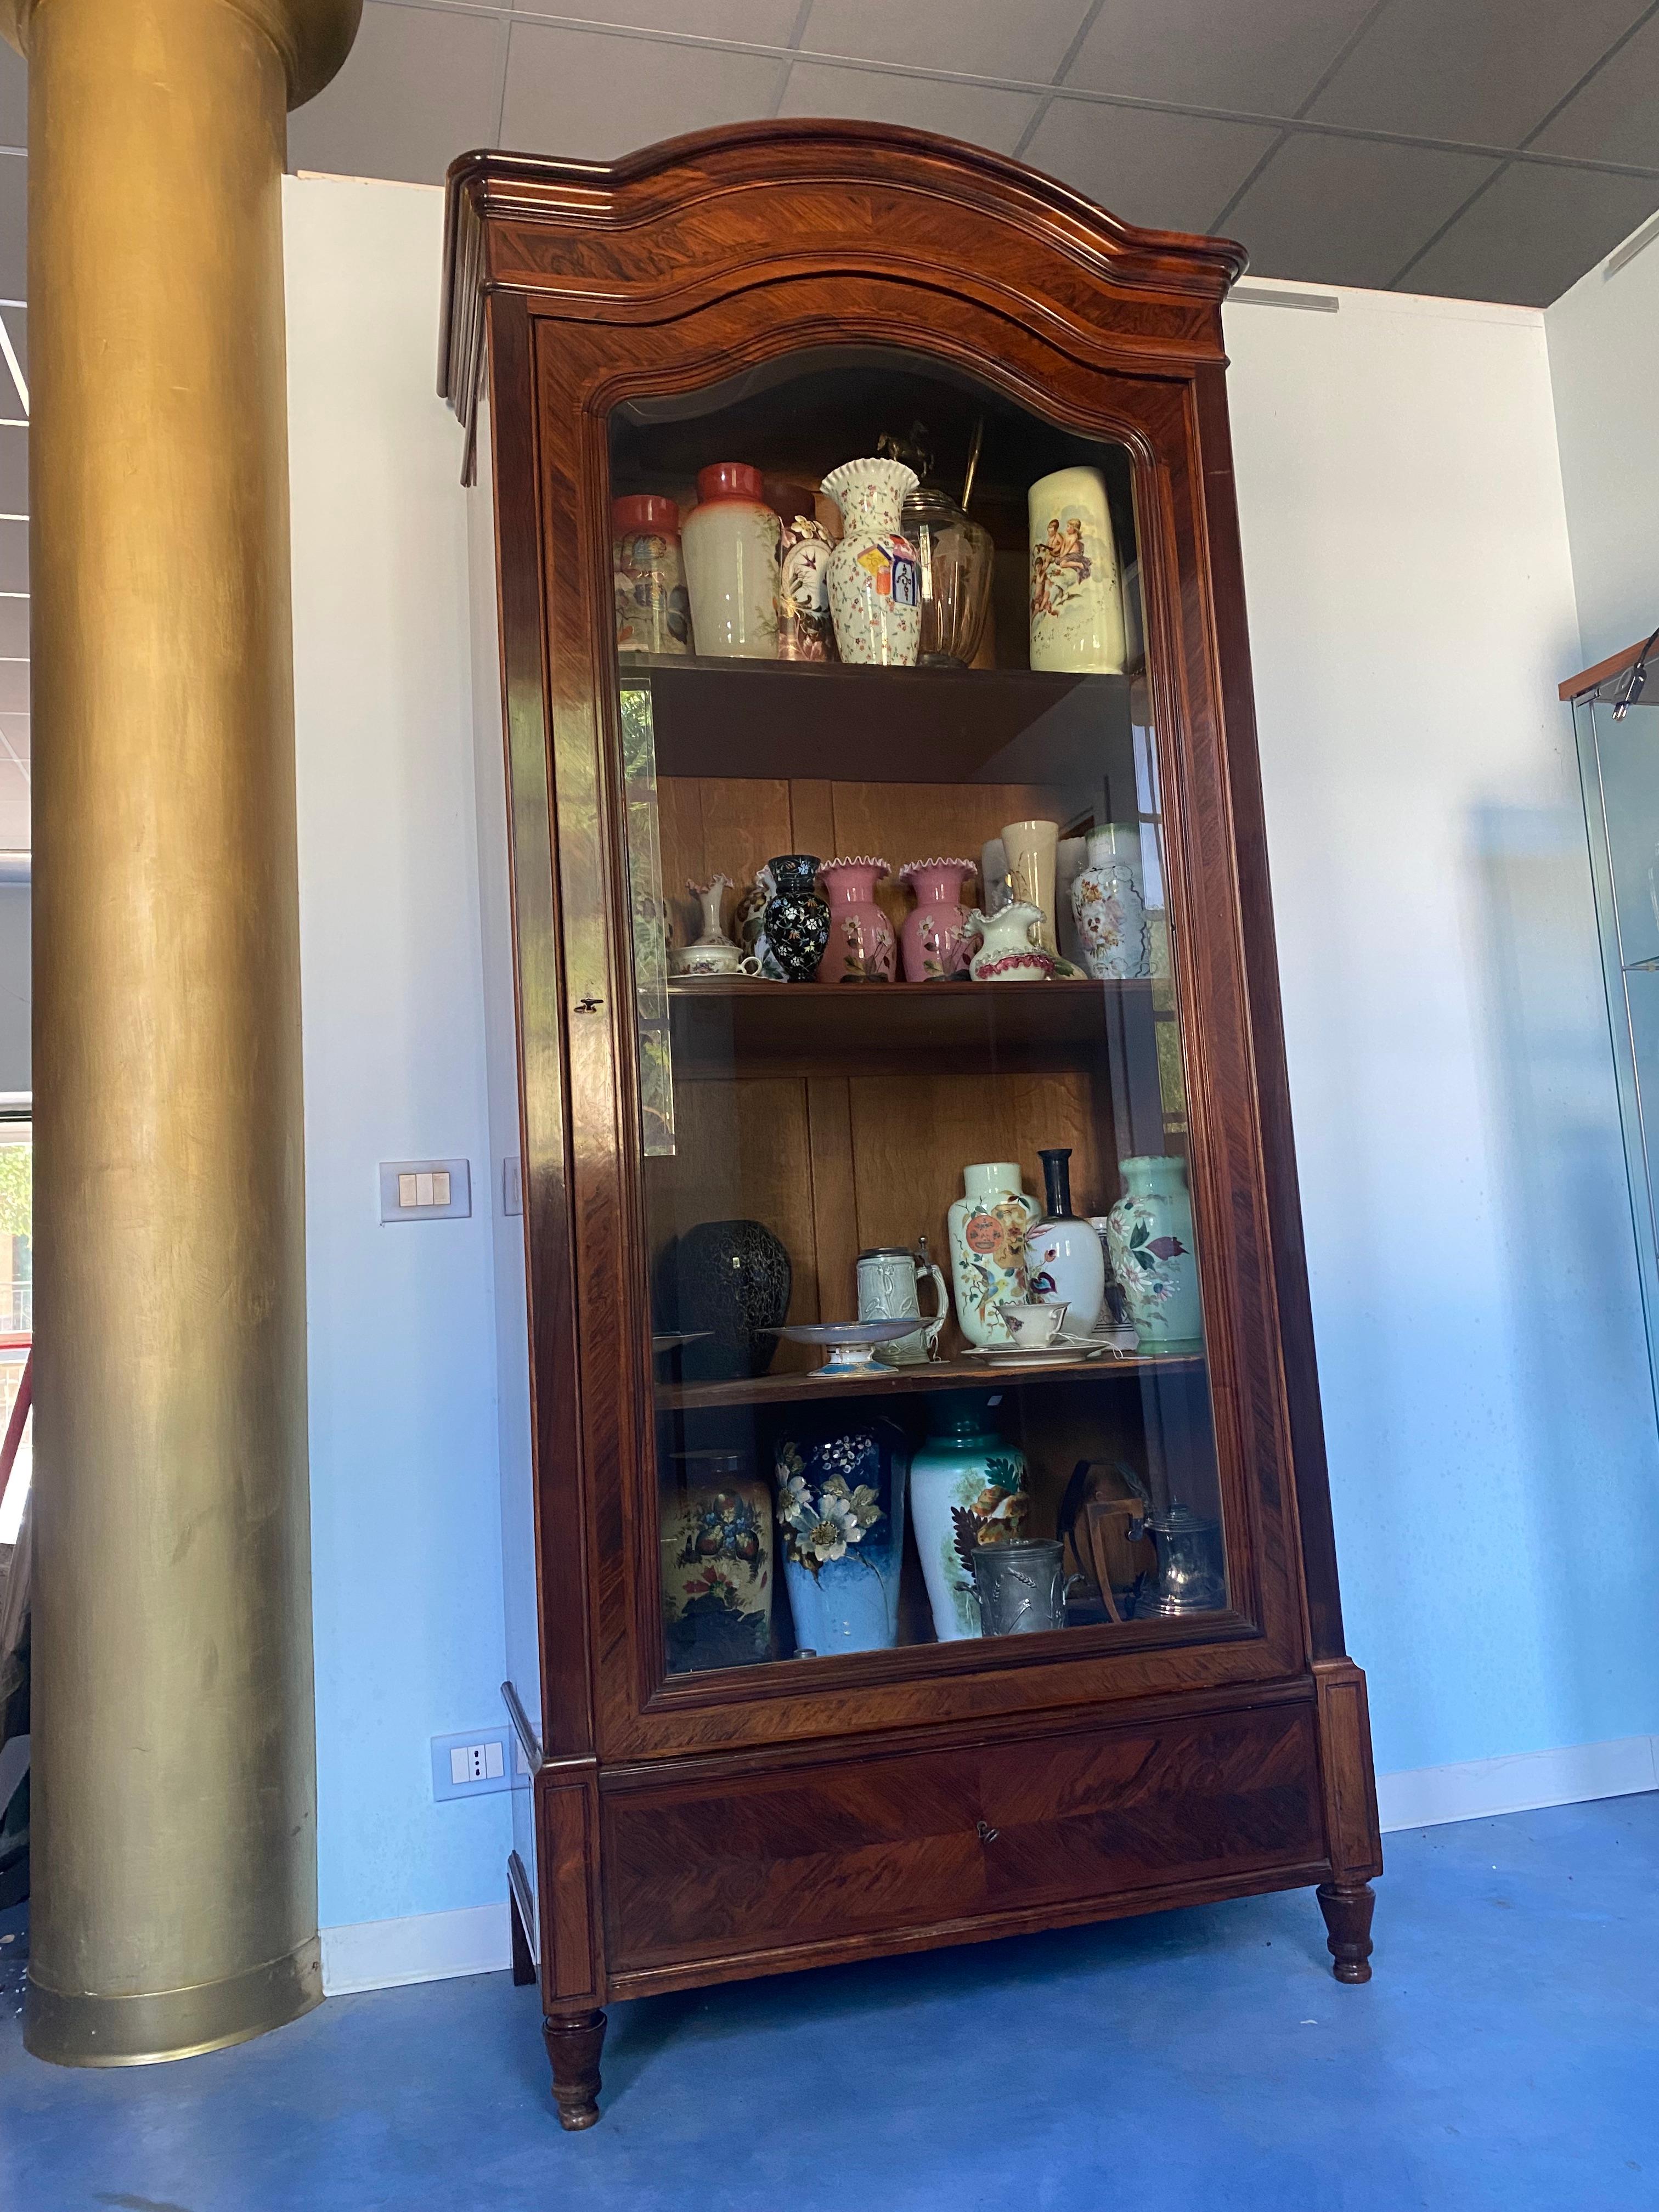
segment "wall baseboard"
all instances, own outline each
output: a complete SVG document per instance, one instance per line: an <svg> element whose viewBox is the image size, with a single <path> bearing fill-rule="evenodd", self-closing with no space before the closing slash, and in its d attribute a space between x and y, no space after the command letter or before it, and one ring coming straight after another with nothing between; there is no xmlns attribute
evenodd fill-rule
<svg viewBox="0 0 1659 2212"><path fill-rule="evenodd" d="M325 1929L321 1931L321 1959L325 1995L331 1996L505 1970L511 1966L511 1937L506 1896L499 1904Z"/></svg>
<svg viewBox="0 0 1659 2212"><path fill-rule="evenodd" d="M1659 1738L1646 1735L1380 1775L1377 1781L1381 1826L1385 1832L1449 1823L1651 1790L1659 1788Z"/></svg>
<svg viewBox="0 0 1659 2212"><path fill-rule="evenodd" d="M1387 1774L1377 1778L1382 1828L1388 1832L1659 1789L1659 1737L1638 1737ZM507 1970L511 1966L511 1939L506 1899L497 1905L325 1929L321 1934L324 1988L330 1996Z"/></svg>

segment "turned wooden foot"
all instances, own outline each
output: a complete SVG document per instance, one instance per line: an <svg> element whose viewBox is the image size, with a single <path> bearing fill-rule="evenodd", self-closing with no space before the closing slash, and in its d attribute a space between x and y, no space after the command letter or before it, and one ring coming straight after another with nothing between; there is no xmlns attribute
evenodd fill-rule
<svg viewBox="0 0 1659 2212"><path fill-rule="evenodd" d="M592 2010L566 2018L547 2017L544 2022L544 2035L552 2070L553 2091L562 2126L568 2130L580 2130L592 2126L599 2117L597 2099L601 2085L599 2061L607 2022L604 2011Z"/></svg>
<svg viewBox="0 0 1659 2212"><path fill-rule="evenodd" d="M1369 1961L1373 1948L1370 1932L1375 1899L1369 1882L1357 1885L1322 1884L1316 1893L1328 1929L1328 1948L1333 1958L1334 1976L1340 1982L1352 1984L1367 1983L1372 1976Z"/></svg>

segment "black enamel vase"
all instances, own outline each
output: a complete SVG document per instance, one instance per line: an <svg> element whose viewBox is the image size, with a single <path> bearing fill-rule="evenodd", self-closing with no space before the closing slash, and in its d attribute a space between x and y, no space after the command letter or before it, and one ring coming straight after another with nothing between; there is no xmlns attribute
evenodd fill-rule
<svg viewBox="0 0 1659 2212"><path fill-rule="evenodd" d="M815 885L821 862L815 854L776 855L768 862L776 888L765 908L763 921L767 942L788 982L809 982L814 981L826 947L830 927L829 903Z"/></svg>

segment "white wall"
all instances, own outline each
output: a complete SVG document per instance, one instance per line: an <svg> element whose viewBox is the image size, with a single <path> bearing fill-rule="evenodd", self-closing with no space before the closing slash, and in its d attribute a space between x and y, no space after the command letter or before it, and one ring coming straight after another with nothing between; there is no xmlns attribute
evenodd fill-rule
<svg viewBox="0 0 1659 2212"><path fill-rule="evenodd" d="M1651 1595L1659 1577L1659 1468L1571 731L1555 685L1581 664L1543 325L1536 312L1346 292L1335 315L1235 304L1227 313L1233 421L1291 1089L1350 1650L1370 1671L1378 1768L1387 1771L1653 1733L1659 1725L1659 1656Z"/></svg>
<svg viewBox="0 0 1659 2212"><path fill-rule="evenodd" d="M1240 306L1229 310L1234 421L1291 1068L1350 1644L1370 1674L1379 1767L1409 1770L1622 1737L1645 1746L1659 1723L1651 1591L1659 1583L1659 1474L1577 804L1555 682L1579 661L1542 320L1534 313L1345 293L1337 316ZM459 434L433 393L441 200L430 190L317 180L287 186L311 1296L312 1431L323 1919L369 1922L498 1903L507 1803L431 1804L426 1739L495 1716L502 1642L477 894ZM377 1159L453 1152L472 1158L480 1212L471 1223L380 1231L374 1223Z"/></svg>
<svg viewBox="0 0 1659 2212"><path fill-rule="evenodd" d="M508 1832L507 1797L434 1803L428 1746L431 1735L501 1723L501 1612L492 1322L490 1182L484 1094L466 587L465 513L455 426L434 391L442 198L435 191L394 185L285 179L300 879L306 1100L312 1497L319 1771L319 1900L324 1927L503 1904ZM456 1155L473 1163L471 1219L378 1226L378 1161Z"/></svg>
<svg viewBox="0 0 1659 2212"><path fill-rule="evenodd" d="M1645 638L1659 623L1659 241L1655 241L1609 276L1601 263L1553 304L1545 316L1585 665L1591 665Z"/></svg>

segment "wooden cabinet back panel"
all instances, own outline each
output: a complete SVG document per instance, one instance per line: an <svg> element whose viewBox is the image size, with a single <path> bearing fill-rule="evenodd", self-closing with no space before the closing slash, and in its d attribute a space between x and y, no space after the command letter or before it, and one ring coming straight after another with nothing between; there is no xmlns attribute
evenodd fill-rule
<svg viewBox="0 0 1659 2212"><path fill-rule="evenodd" d="M602 1790L608 1951L613 1970L626 1972L720 1954L787 1948L1190 1881L1196 1882L1318 1859L1324 1849L1314 1710L1300 1705L1199 1717L1143 1727L1082 1729L966 1748L864 1756L717 1781Z"/></svg>

